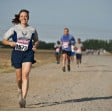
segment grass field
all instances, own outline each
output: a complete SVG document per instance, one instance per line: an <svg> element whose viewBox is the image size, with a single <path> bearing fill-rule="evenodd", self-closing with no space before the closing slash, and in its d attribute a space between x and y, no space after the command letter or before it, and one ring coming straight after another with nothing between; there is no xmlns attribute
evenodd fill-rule
<svg viewBox="0 0 112 112"><path fill-rule="evenodd" d="M35 64L34 63L32 67L34 68L37 67L41 66L45 64L49 64L50 63L55 62L54 51L48 50L37 50L35 53L35 58L37 62ZM12 49L10 49L0 48L1 55L0 58L0 73L7 73L15 71L14 70L14 69L11 65L11 53Z"/></svg>

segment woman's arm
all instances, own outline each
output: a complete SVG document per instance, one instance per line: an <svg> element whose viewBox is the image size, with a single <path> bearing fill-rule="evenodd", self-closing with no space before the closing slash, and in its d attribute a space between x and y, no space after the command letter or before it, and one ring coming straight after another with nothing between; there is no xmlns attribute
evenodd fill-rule
<svg viewBox="0 0 112 112"><path fill-rule="evenodd" d="M36 41L33 46L32 50L35 51L36 51L37 47L38 48L39 43L40 42Z"/></svg>
<svg viewBox="0 0 112 112"><path fill-rule="evenodd" d="M35 51L38 47L39 46L38 35L37 31L35 30L34 38L34 42L32 50Z"/></svg>
<svg viewBox="0 0 112 112"><path fill-rule="evenodd" d="M12 26L4 35L2 42L4 45L8 45L12 47L15 47L16 45L16 43L8 40L13 36L14 32L14 28Z"/></svg>
<svg viewBox="0 0 112 112"><path fill-rule="evenodd" d="M16 45L16 43L14 42L12 42L6 39L3 39L2 42L4 45L8 45L12 47L15 47Z"/></svg>

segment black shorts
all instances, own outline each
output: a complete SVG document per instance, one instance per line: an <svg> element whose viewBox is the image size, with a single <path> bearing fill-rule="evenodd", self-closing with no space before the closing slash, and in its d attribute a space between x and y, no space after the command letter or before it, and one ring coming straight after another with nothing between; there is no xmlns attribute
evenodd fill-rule
<svg viewBox="0 0 112 112"><path fill-rule="evenodd" d="M27 62L32 62L32 65L35 61L34 60L34 51L33 50L29 50L24 52L20 51L16 51L14 50L13 49L11 58L12 66L14 66L16 68L22 68L22 63Z"/></svg>
<svg viewBox="0 0 112 112"><path fill-rule="evenodd" d="M62 50L62 54L68 54L66 55L71 56L71 51L68 51Z"/></svg>
<svg viewBox="0 0 112 112"><path fill-rule="evenodd" d="M61 55L61 53L59 52L55 52L56 57L57 56Z"/></svg>
<svg viewBox="0 0 112 112"><path fill-rule="evenodd" d="M82 58L82 54L76 54L76 59L81 59Z"/></svg>

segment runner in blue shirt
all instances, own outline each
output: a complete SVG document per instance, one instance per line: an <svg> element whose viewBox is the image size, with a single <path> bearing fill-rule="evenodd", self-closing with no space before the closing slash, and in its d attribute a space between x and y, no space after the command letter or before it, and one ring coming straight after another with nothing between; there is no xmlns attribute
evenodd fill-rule
<svg viewBox="0 0 112 112"><path fill-rule="evenodd" d="M66 67L65 66L67 62L67 67L69 72L70 70L70 63L71 49L71 45L74 45L75 43L75 38L71 35L69 33L69 29L68 28L64 28L64 35L62 36L60 42L61 40L62 50L62 55L63 65L62 69L64 73L66 71Z"/></svg>

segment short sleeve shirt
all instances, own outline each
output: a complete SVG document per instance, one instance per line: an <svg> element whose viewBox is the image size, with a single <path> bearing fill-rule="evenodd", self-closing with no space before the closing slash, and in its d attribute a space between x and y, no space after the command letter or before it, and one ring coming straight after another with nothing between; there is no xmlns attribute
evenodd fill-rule
<svg viewBox="0 0 112 112"><path fill-rule="evenodd" d="M76 43L75 46L77 48L76 53L81 54L82 53L82 49L83 45L82 43L78 44L80 43Z"/></svg>
<svg viewBox="0 0 112 112"><path fill-rule="evenodd" d="M17 25L16 25L12 27L5 33L3 38L8 40L11 39L13 39L11 40L17 43L23 45L21 44L26 45L28 46L28 49L32 49L33 45L33 43L31 42L35 41L33 42L38 41L38 34L35 28L34 28L30 26L28 26L24 28L19 24Z"/></svg>

